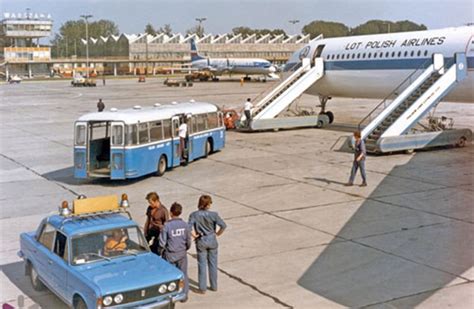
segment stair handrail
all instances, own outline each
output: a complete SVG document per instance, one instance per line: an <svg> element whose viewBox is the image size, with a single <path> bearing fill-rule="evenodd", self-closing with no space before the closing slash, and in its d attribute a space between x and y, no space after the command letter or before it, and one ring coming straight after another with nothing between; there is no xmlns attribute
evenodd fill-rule
<svg viewBox="0 0 474 309"><path fill-rule="evenodd" d="M433 60L429 59L424 62L417 68L411 73L388 95L374 108L359 122L358 126L358 130L361 131L364 123L367 119L371 120L374 118L370 117L379 109L381 105L384 105L382 111L388 106L391 104L387 105L386 104L390 97L391 97L398 92L403 85L408 81L418 72L423 69L426 69L430 65L426 66Z"/></svg>
<svg viewBox="0 0 474 309"><path fill-rule="evenodd" d="M258 110L259 107L267 102L271 97L285 86L290 82L294 80L301 72L298 70L305 69L301 61L301 64L297 66L297 68L292 72L290 76L289 76L285 79L279 84L275 87L262 99L255 106L253 110L253 113Z"/></svg>

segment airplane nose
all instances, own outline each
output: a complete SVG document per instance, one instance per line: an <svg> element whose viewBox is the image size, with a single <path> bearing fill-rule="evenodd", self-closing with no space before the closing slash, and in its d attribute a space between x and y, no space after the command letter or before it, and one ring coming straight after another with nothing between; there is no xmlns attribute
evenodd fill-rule
<svg viewBox="0 0 474 309"><path fill-rule="evenodd" d="M277 68L273 65L271 66L270 66L269 70L271 73L275 73L277 70Z"/></svg>

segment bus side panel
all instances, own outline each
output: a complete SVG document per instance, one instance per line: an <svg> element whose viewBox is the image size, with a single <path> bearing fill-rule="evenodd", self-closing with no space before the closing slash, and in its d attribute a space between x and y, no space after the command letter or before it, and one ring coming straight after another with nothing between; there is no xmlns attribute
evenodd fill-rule
<svg viewBox="0 0 474 309"><path fill-rule="evenodd" d="M74 151L74 177L83 179L87 178L87 164L86 160L87 156L87 151L85 147L81 148L75 148Z"/></svg>
<svg viewBox="0 0 474 309"><path fill-rule="evenodd" d="M110 163L111 171L111 176L110 174L111 179L125 179L125 168L126 168L124 156L125 152L123 148L119 148L115 149L111 149L111 159Z"/></svg>
<svg viewBox="0 0 474 309"><path fill-rule="evenodd" d="M209 135L210 134L203 133L205 134L197 134L191 137L190 137L192 144L192 159L194 160L200 158L204 156L205 148L205 144Z"/></svg>
<svg viewBox="0 0 474 309"><path fill-rule="evenodd" d="M221 150L225 145L225 128L220 128L217 130L212 132L213 142L213 150L216 151Z"/></svg>
<svg viewBox="0 0 474 309"><path fill-rule="evenodd" d="M125 154L125 178L135 178L156 172L158 168L158 163L161 156L166 155L168 168L170 168L172 163L171 154L172 153L171 146L171 142L167 140L167 142L154 145L149 145L141 147L136 148L126 149Z"/></svg>

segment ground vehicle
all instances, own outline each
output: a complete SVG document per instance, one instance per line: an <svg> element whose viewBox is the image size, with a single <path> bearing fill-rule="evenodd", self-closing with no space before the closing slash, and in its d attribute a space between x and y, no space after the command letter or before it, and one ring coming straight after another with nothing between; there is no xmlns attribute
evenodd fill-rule
<svg viewBox="0 0 474 309"><path fill-rule="evenodd" d="M10 83L8 84L18 84L23 80L17 75L12 76L14 77L9 78L8 82Z"/></svg>
<svg viewBox="0 0 474 309"><path fill-rule="evenodd" d="M71 81L71 85L75 87L94 87L96 86L96 82L95 80L90 78L86 78L80 75L78 75L74 77L75 78Z"/></svg>
<svg viewBox="0 0 474 309"><path fill-rule="evenodd" d="M42 220L36 232L22 233L20 237L21 249L18 254L25 260L26 274L30 276L33 287L37 290L47 287L72 308L94 308L147 306L151 307L170 306L186 297L184 291L183 273L173 266L150 251L147 243L139 227L131 218L127 210L128 202L125 193L119 206L117 195L78 199L73 202L73 208L69 210L67 202L63 202L59 215L52 215ZM123 245L118 251L109 245L118 234Z"/></svg>
<svg viewBox="0 0 474 309"><path fill-rule="evenodd" d="M196 80L203 81L208 81L208 80L213 78L213 74L207 71L195 71L191 73L186 75L185 76L186 81L192 81Z"/></svg>
<svg viewBox="0 0 474 309"><path fill-rule="evenodd" d="M79 118L75 123L74 176L78 178L103 177L114 179L136 178L147 174L154 173L161 175L169 168L181 165L181 157L179 152L180 140L178 134L178 129L184 115L188 124L187 163L223 148L225 144L225 130L222 114L214 104L199 102L188 102L186 103L164 105L156 104L152 107L146 107L136 106L131 109L119 110L115 109L98 113L90 113Z"/></svg>

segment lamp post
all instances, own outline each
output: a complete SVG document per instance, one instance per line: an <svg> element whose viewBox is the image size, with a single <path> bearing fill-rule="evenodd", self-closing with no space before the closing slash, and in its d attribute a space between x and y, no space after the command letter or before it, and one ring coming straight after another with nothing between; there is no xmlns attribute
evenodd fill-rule
<svg viewBox="0 0 474 309"><path fill-rule="evenodd" d="M195 20L199 22L198 31L199 29L199 34L200 34L204 35L203 34L202 22L207 20L207 18L205 17L201 17L199 18L195 18Z"/></svg>
<svg viewBox="0 0 474 309"><path fill-rule="evenodd" d="M86 68L86 77L89 78L89 46L88 27L88 19L94 16L91 15L89 14L87 15L83 15L79 16L81 17L85 20L86 26Z"/></svg>
<svg viewBox="0 0 474 309"><path fill-rule="evenodd" d="M289 23L293 24L293 30L295 34L297 34L296 31L296 27L295 25L301 21L297 19L292 19L294 20L289 20Z"/></svg>

